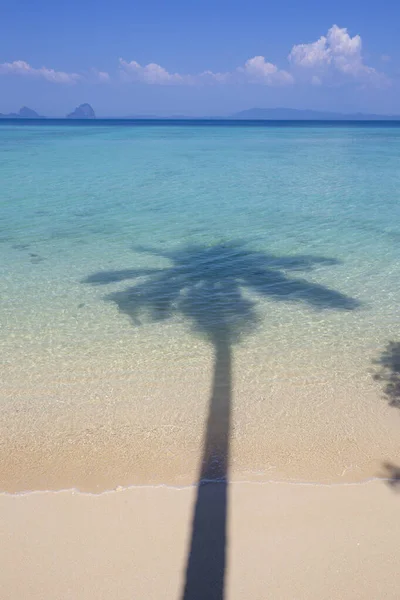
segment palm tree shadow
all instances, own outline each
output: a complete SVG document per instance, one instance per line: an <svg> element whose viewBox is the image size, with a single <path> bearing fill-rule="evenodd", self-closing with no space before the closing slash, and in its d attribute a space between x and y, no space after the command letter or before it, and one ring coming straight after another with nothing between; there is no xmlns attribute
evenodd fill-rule
<svg viewBox="0 0 400 600"><path fill-rule="evenodd" d="M358 301L332 289L293 275L297 271L310 271L318 265L335 265L337 261L323 257L309 256L281 257L247 249L244 244L234 242L226 244L221 243L210 247L190 246L175 251L161 252L152 248L140 248L135 251L147 252L170 261L171 267L142 270L133 269L95 273L86 279L85 284L102 285L136 278L137 283L127 289L109 294L106 299L116 303L120 311L128 315L137 326L144 316L155 323L179 314L190 320L195 332L203 336L214 348L214 372L197 487L197 495L195 505L182 600L223 600L226 562L230 423L232 395L232 347L256 327L260 320L255 300L244 294L245 289L252 292L252 298L268 298L272 300L306 304L316 309L354 310L360 305Z"/></svg>
<svg viewBox="0 0 400 600"><path fill-rule="evenodd" d="M229 342L222 337L215 340L215 367L203 448L203 453L197 487L197 495L193 515L190 549L188 556L184 590L182 596L184 600L207 598L218 600L224 598L224 583L226 563L227 539L228 483L228 472L230 420L230 412L232 390L231 365L231 350Z"/></svg>
<svg viewBox="0 0 400 600"><path fill-rule="evenodd" d="M384 395L390 406L400 409L400 342L389 341L389 342L379 358L372 363L377 367L372 377L383 384L383 389ZM391 487L400 492L400 468L393 464L386 462L382 464L385 470L383 476Z"/></svg>

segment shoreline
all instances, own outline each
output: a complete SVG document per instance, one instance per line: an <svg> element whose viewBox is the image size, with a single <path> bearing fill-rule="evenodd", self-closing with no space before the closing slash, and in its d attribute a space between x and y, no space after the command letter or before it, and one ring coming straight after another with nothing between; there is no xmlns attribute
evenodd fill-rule
<svg viewBox="0 0 400 600"><path fill-rule="evenodd" d="M161 467L150 477L142 467L141 472L127 472L124 464L118 465L117 457L113 456L105 472L100 471L105 459L93 464L92 468L87 464L70 462L64 471L57 461L50 472L46 472L48 465L44 462L34 461L35 468L30 475L26 475L29 465L21 462L18 467L26 466L24 477L20 476L24 471L8 471L13 474L8 479L6 470L0 471L0 495L22 495L34 493L55 493L73 491L77 493L99 495L121 490L140 489L189 489L198 487L198 470L201 463L200 457L191 458L184 474L172 470L166 471ZM397 465L399 455L393 452L391 456L383 455L381 459L373 458L361 468L353 469L344 464L341 472L333 472L323 473L324 463L312 469L308 463L299 468L296 463L291 469L268 467L263 470L242 470L232 465L229 470L229 484L256 484L260 485L273 484L285 484L297 486L321 486L325 487L347 485L360 485L373 481L390 481L391 476L387 471L386 465ZM219 483L218 478L202 478L202 483ZM74 463L78 475L72 476ZM40 466L43 470L43 475L40 475ZM58 466L61 472L54 470Z"/></svg>
<svg viewBox="0 0 400 600"><path fill-rule="evenodd" d="M22 497L34 495L53 494L62 494L66 493L91 497L97 497L135 490L173 490L177 491L194 490L200 485L204 486L211 485L227 485L228 487L245 485L252 486L284 485L300 487L323 488L349 487L366 485L377 482L389 485L396 484L396 476L371 476L364 479L344 481L311 481L276 479L255 480L249 479L202 479L201 482L195 481L191 483L180 484L164 483L138 483L124 486L118 485L113 488L97 491L84 490L74 487L55 489L30 489L12 492L5 490L0 490L0 498L5 497ZM393 465L393 472L397 471L397 467Z"/></svg>

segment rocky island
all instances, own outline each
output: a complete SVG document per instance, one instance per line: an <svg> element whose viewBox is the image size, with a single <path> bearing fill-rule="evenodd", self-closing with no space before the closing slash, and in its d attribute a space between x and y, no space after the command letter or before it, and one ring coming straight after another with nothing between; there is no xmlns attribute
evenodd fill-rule
<svg viewBox="0 0 400 600"><path fill-rule="evenodd" d="M92 119L96 118L95 113L91 105L87 103L86 103L79 105L75 110L67 115L66 118L71 119Z"/></svg>
<svg viewBox="0 0 400 600"><path fill-rule="evenodd" d="M35 111L25 106L24 106L17 112L19 113L12 113L4 114L0 113L0 118L26 118L31 119L44 118Z"/></svg>

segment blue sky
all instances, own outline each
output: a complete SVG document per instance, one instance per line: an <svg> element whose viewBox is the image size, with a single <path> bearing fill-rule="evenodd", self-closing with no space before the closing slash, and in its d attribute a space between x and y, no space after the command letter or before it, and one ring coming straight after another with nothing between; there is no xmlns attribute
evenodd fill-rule
<svg viewBox="0 0 400 600"><path fill-rule="evenodd" d="M192 0L183 1L163 0L99 2L91 1L14 1L2 6L0 28L0 112L14 111L24 104L50 116L61 116L83 102L90 102L99 116L120 116L138 114L226 115L245 108L278 106L335 110L343 112L364 111L384 113L400 113L400 39L398 35L400 4L394 0L377 2L353 0L329 2L305 0L258 1Z"/></svg>

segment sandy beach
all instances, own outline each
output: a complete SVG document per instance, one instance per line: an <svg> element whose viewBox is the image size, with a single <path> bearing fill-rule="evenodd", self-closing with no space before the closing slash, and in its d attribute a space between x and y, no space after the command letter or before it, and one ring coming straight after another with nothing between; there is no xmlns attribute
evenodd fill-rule
<svg viewBox="0 0 400 600"><path fill-rule="evenodd" d="M47 492L0 496L1 565L0 584L3 600L68 600L129 600L143 598L150 600L182 598L195 488L138 487L95 495L78 493L73 491ZM395 599L399 597L398 583L400 524L399 518L400 496L394 487L381 479L361 484L345 484L329 486L280 483L237 483L230 486L227 540L227 566L225 574L225 600L280 598L285 599Z"/></svg>

